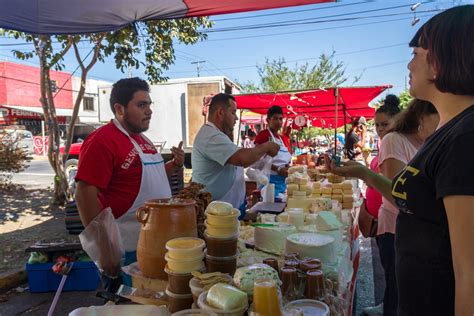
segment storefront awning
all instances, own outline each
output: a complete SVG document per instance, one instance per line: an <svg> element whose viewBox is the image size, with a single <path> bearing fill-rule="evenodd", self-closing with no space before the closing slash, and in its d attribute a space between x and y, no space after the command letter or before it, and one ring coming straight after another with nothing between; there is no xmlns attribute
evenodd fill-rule
<svg viewBox="0 0 474 316"><path fill-rule="evenodd" d="M40 107L19 106L13 105L0 105L0 107L8 108L11 109L19 111L34 113L38 114L43 115L43 109ZM57 116L68 117L72 116L73 110L71 109L56 108L56 114Z"/></svg>
<svg viewBox="0 0 474 316"><path fill-rule="evenodd" d="M386 89L392 87L389 85L382 86L364 87L344 87L338 88L337 109L337 124L335 124L336 114L336 93L335 88L299 91L292 91L269 93L241 94L235 96L238 109L243 109L262 114L266 114L269 107L277 104L283 108L286 117L295 117L301 114L311 120L312 126L325 127L343 126L345 113L348 124L354 117L363 116L367 118L372 118L375 112L375 108L369 107L369 103Z"/></svg>

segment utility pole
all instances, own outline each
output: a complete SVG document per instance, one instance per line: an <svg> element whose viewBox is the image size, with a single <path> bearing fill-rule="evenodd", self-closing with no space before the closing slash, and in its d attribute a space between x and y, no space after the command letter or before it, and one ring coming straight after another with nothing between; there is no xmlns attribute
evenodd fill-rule
<svg viewBox="0 0 474 316"><path fill-rule="evenodd" d="M200 72L202 68L202 65L200 64L207 62L204 60L199 61L191 62L191 64L196 64L197 70L197 77L200 77Z"/></svg>

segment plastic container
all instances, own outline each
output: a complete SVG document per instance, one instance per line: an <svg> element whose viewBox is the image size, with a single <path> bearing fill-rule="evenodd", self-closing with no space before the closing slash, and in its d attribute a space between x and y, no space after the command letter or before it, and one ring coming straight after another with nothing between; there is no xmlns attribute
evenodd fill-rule
<svg viewBox="0 0 474 316"><path fill-rule="evenodd" d="M237 266L237 259L239 255L238 251L234 256L224 257L214 257L206 254L206 262L207 272L211 273L212 272L216 272L227 273L232 276L233 276L236 270Z"/></svg>
<svg viewBox="0 0 474 316"><path fill-rule="evenodd" d="M232 211L230 215L216 215L206 212L207 220L208 224L216 226L233 226L238 224L238 218L240 215L240 211L236 209L232 209Z"/></svg>
<svg viewBox="0 0 474 316"><path fill-rule="evenodd" d="M193 271L199 271L203 269L203 263L202 261L204 257L204 253L198 258L193 258L190 260L180 259L178 260L170 258L168 254L165 255L165 259L167 262L167 266L169 270L175 273L182 274L186 273L190 273Z"/></svg>
<svg viewBox="0 0 474 316"><path fill-rule="evenodd" d="M203 234L206 240L207 248L207 252L210 256L219 257L226 257L235 255L237 251L238 239L237 235L227 238L215 238L208 236L207 231Z"/></svg>
<svg viewBox="0 0 474 316"><path fill-rule="evenodd" d="M206 244L205 244L204 240L198 238L190 237L183 237L179 238L175 238L167 242L165 247L168 251L167 253L170 258L178 260L181 259L189 260L192 258L198 258L202 256L203 250Z"/></svg>
<svg viewBox="0 0 474 316"><path fill-rule="evenodd" d="M206 229L207 227L207 232L208 236L215 238L229 238L234 236L238 234L240 224L238 221L235 225L229 226L217 226L209 224L206 219L205 223Z"/></svg>
<svg viewBox="0 0 474 316"><path fill-rule="evenodd" d="M200 309L196 309L192 308L194 309L189 309L180 311L176 313L173 313L172 316L217 316L217 314L211 311L207 311Z"/></svg>
<svg viewBox="0 0 474 316"><path fill-rule="evenodd" d="M198 298L200 294L204 291L205 291L202 285L197 278L192 278L189 283L189 286L191 290L193 297L195 303L197 303ZM223 277L228 278L229 282L229 284L231 283L233 279L232 278L230 275L226 275Z"/></svg>
<svg viewBox="0 0 474 316"><path fill-rule="evenodd" d="M172 313L187 309L190 309L193 303L193 301L192 294L178 294L171 292L167 287L165 293L168 297L168 308Z"/></svg>
<svg viewBox="0 0 474 316"><path fill-rule="evenodd" d="M207 291L203 291L200 295L197 303L200 309L201 309L205 311L211 311L215 313L220 316L242 316L248 308L248 305L244 306L244 307L231 310L221 310L213 307L207 304Z"/></svg>
<svg viewBox="0 0 474 316"><path fill-rule="evenodd" d="M74 262L72 269L69 273L64 286L63 291L95 291L99 285L100 281L100 274L94 262ZM26 264L26 269L28 276L28 283L30 292L34 293L49 292L55 291L57 290L62 277L61 275L54 273L51 269L54 263L45 263L43 264Z"/></svg>
<svg viewBox="0 0 474 316"><path fill-rule="evenodd" d="M297 300L289 303L284 307L284 311L288 316L299 315L322 316L329 316L330 312L329 308L325 303L315 300L305 299Z"/></svg>
<svg viewBox="0 0 474 316"><path fill-rule="evenodd" d="M167 268L165 266L165 271L168 275L168 288L172 293L179 294L191 294L191 290L189 286L189 283L193 276L191 273L187 273L183 274L175 273L171 271Z"/></svg>

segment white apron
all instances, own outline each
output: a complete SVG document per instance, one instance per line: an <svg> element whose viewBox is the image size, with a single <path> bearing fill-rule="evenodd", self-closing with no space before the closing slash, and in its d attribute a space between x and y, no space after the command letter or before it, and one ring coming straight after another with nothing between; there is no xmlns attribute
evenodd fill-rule
<svg viewBox="0 0 474 316"><path fill-rule="evenodd" d="M236 169L234 181L230 189L219 201L224 201L229 203L233 205L233 207L239 209L242 204L244 203L245 199L245 185L244 168L237 166Z"/></svg>
<svg viewBox="0 0 474 316"><path fill-rule="evenodd" d="M278 144L280 147L278 154L274 157L273 156L272 164L278 167L284 167L290 164L292 156L291 154L286 147L281 139L281 137L275 138L272 132L268 129L269 132L272 138L272 141ZM271 171L273 175L279 174L275 171Z"/></svg>
<svg viewBox="0 0 474 316"><path fill-rule="evenodd" d="M135 213L136 209L144 205L147 200L159 198L171 198L171 191L166 173L164 161L162 157L159 153L153 154L145 154L139 145L128 133L115 118L113 122L117 128L127 136L128 136L138 153L142 164L142 172L140 188L137 197L128 211L120 217L117 220L125 252L136 251L140 229L140 223L137 221ZM153 143L142 134L143 137L151 144Z"/></svg>
<svg viewBox="0 0 474 316"><path fill-rule="evenodd" d="M234 179L233 183L231 187L225 195L218 200L222 201L227 202L233 205L233 207L239 209L242 204L244 203L245 199L245 183L244 168L242 167L236 166L236 170ZM211 121L205 124L212 127L213 127L219 130Z"/></svg>

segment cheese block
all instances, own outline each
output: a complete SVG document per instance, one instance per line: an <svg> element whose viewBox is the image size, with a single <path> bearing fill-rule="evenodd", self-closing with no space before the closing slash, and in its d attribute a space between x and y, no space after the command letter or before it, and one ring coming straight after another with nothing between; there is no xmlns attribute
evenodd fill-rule
<svg viewBox="0 0 474 316"><path fill-rule="evenodd" d="M331 230L340 229L342 226L341 222L337 219L336 215L328 211L320 211L316 220L316 226L318 231L327 231Z"/></svg>
<svg viewBox="0 0 474 316"><path fill-rule="evenodd" d="M354 200L352 195L344 195L343 198L342 202L345 203L353 203Z"/></svg>
<svg viewBox="0 0 474 316"><path fill-rule="evenodd" d="M254 282L258 279L270 279L274 281L277 285L278 288L281 284L281 282L279 278L278 273L275 269L265 264L252 264L252 265L241 267L236 270L233 279L233 283L241 290L245 292L249 295L253 295Z"/></svg>
<svg viewBox="0 0 474 316"><path fill-rule="evenodd" d="M277 215L277 221L280 222L287 223L288 219L288 212L284 212Z"/></svg>
<svg viewBox="0 0 474 316"><path fill-rule="evenodd" d="M342 190L342 183L333 183L332 186L333 190Z"/></svg>
<svg viewBox="0 0 474 316"><path fill-rule="evenodd" d="M314 199L308 198L299 198L297 199L293 198L289 198L287 204L287 208L301 208L305 211L307 212L311 209L312 203Z"/></svg>
<svg viewBox="0 0 474 316"><path fill-rule="evenodd" d="M317 233L333 237L335 240L335 246L336 250L340 249L342 247L343 239L343 230L341 229L334 230L328 231L318 231L315 224L309 224L304 226L299 229L299 232L304 233Z"/></svg>
<svg viewBox="0 0 474 316"><path fill-rule="evenodd" d="M332 188L328 187L324 187L321 189L321 193L323 194L327 194L331 195L332 193Z"/></svg>
<svg viewBox="0 0 474 316"><path fill-rule="evenodd" d="M312 185L313 191L320 189L321 189L321 182L313 182Z"/></svg>
<svg viewBox="0 0 474 316"><path fill-rule="evenodd" d="M351 181L344 181L342 184L342 188L344 191L349 190L351 190L352 192L353 186Z"/></svg>
<svg viewBox="0 0 474 316"><path fill-rule="evenodd" d="M322 190L320 189L313 189L312 194L322 194Z"/></svg>
<svg viewBox="0 0 474 316"><path fill-rule="evenodd" d="M321 187L331 188L332 190L332 183L327 183L323 186Z"/></svg>
<svg viewBox="0 0 474 316"><path fill-rule="evenodd" d="M293 198L298 198L296 199L305 198L306 196L306 191L293 191Z"/></svg>
<svg viewBox="0 0 474 316"><path fill-rule="evenodd" d="M341 195L343 194L343 190L341 189L337 189L333 188L332 193L334 195Z"/></svg>
<svg viewBox="0 0 474 316"><path fill-rule="evenodd" d="M307 183L309 179L307 178L298 178L300 177L294 179L294 183L301 185L303 184L307 184Z"/></svg>
<svg viewBox="0 0 474 316"><path fill-rule="evenodd" d="M293 166L289 168L288 169L288 174L292 174L297 172L300 173L306 173L307 171L307 167L305 166Z"/></svg>
<svg viewBox="0 0 474 316"><path fill-rule="evenodd" d="M343 202L343 196L341 195L333 194L332 196L332 200L335 200L341 203Z"/></svg>
<svg viewBox="0 0 474 316"><path fill-rule="evenodd" d="M292 234L297 233L297 230L295 226L286 223L282 223L276 222L272 226L266 227L256 226L254 235L255 247L260 250L277 255L283 255L285 252L286 241L286 237Z"/></svg>
<svg viewBox="0 0 474 316"><path fill-rule="evenodd" d="M294 191L298 191L299 190L299 186L296 184L288 184L287 186L287 190L288 196L292 196Z"/></svg>
<svg viewBox="0 0 474 316"><path fill-rule="evenodd" d="M206 209L206 213L210 213L209 214L222 216L231 215L233 210L233 206L229 203L221 201L213 201L208 205Z"/></svg>
<svg viewBox="0 0 474 316"><path fill-rule="evenodd" d="M330 183L339 183L343 182L345 178L341 176L333 174L329 174L328 173L327 178Z"/></svg>
<svg viewBox="0 0 474 316"><path fill-rule="evenodd" d="M344 190L343 192L343 196L353 196L353 192L352 190L348 191L350 190Z"/></svg>
<svg viewBox="0 0 474 316"><path fill-rule="evenodd" d="M321 197L321 193L315 193L313 192L310 197L312 198L316 198Z"/></svg>
<svg viewBox="0 0 474 316"><path fill-rule="evenodd" d="M331 199L332 198L332 194L322 194L321 197L327 198Z"/></svg>
<svg viewBox="0 0 474 316"><path fill-rule="evenodd" d="M316 211L320 211L329 210L332 208L332 201L330 200L332 199L320 197L322 198L316 198L313 204L312 205L312 210Z"/></svg>
<svg viewBox="0 0 474 316"><path fill-rule="evenodd" d="M352 209L353 205L353 203L342 203L342 208L345 209Z"/></svg>
<svg viewBox="0 0 474 316"><path fill-rule="evenodd" d="M298 253L301 258L315 258L321 260L323 264L327 264L335 262L336 258L336 252L335 241L334 237L329 236L316 233L297 233L288 236L286 242L286 253L291 253L293 252Z"/></svg>

